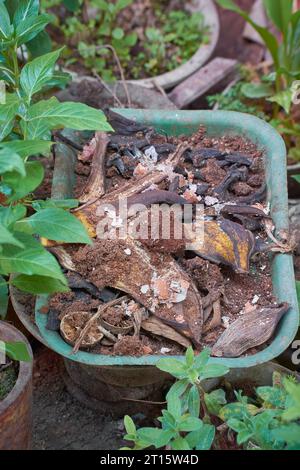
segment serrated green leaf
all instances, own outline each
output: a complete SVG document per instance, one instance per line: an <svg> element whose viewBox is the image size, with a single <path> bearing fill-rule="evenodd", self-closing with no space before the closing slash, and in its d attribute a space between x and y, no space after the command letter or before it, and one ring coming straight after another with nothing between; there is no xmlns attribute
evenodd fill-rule
<svg viewBox="0 0 300 470"><path fill-rule="evenodd" d="M31 161L25 163L26 176L20 180L19 174L15 172L7 173L3 176L3 181L11 187L14 191L13 195L8 198L9 202L17 201L32 192L42 183L44 176L44 168L42 164L38 161Z"/></svg>
<svg viewBox="0 0 300 470"><path fill-rule="evenodd" d="M0 278L0 319L4 319L7 313L8 301L8 287L7 283L3 277L1 275Z"/></svg>
<svg viewBox="0 0 300 470"><path fill-rule="evenodd" d="M20 290L26 292L31 293L35 295L44 294L51 294L61 292L68 292L70 289L66 285L62 283L57 279L51 278L46 276L34 275L29 276L29 275L22 274L15 277L10 283Z"/></svg>
<svg viewBox="0 0 300 470"><path fill-rule="evenodd" d="M26 174L25 166L23 161L21 157L16 153L11 151L6 148L0 148L0 175L3 175L5 173L15 171L21 175L21 176L25 176Z"/></svg>
<svg viewBox="0 0 300 470"><path fill-rule="evenodd" d="M20 83L23 90L26 94L29 101L30 101L32 96L43 88L43 87L52 77L55 64L59 56L62 49L57 50L43 55L27 63L23 68L21 72L20 79Z"/></svg>
<svg viewBox="0 0 300 470"><path fill-rule="evenodd" d="M19 0L17 9L16 10L14 15L13 22L14 26L16 26L27 18L31 16L35 16L34 17L38 16L39 10L39 0Z"/></svg>
<svg viewBox="0 0 300 470"><path fill-rule="evenodd" d="M52 146L54 143L50 141L40 140L12 140L14 141L1 142L0 146L11 151L15 152L21 156L19 157L25 158L35 155L39 154L48 155L50 151Z"/></svg>
<svg viewBox="0 0 300 470"><path fill-rule="evenodd" d="M82 103L68 102L60 103L54 97L46 101L41 101L31 106L28 111L26 118L26 122L22 122L22 129L27 139L37 139L44 136L48 130L66 127L78 130L93 130L112 131L111 125L109 125L103 112L90 107Z"/></svg>
<svg viewBox="0 0 300 470"><path fill-rule="evenodd" d="M187 348L185 355L186 363L188 367L191 367L193 365L194 359L194 352L192 347L191 346Z"/></svg>
<svg viewBox="0 0 300 470"><path fill-rule="evenodd" d="M18 233L17 237L20 242L24 245L24 249L9 245L5 245L2 252L0 254L0 273L6 275L13 273L19 273L31 275L38 275L47 276L59 280L66 285L66 280L55 257L42 247L42 245L31 236L23 233Z"/></svg>
<svg viewBox="0 0 300 470"><path fill-rule="evenodd" d="M83 224L73 215L62 209L56 208L49 208L40 210L30 217L17 222L14 229L27 233L34 233L52 240L70 243L83 243L92 244L91 240Z"/></svg>
<svg viewBox="0 0 300 470"><path fill-rule="evenodd" d="M180 417L181 413L181 401L178 395L172 394L171 394L168 399L167 402L167 408L168 412L176 418L176 419Z"/></svg>
<svg viewBox="0 0 300 470"><path fill-rule="evenodd" d="M300 425L296 423L291 423L289 424L280 426L279 428L271 430L270 431L274 439L284 441L289 444L296 444L300 445Z"/></svg>
<svg viewBox="0 0 300 470"><path fill-rule="evenodd" d="M26 18L24 21L20 22L16 28L16 32L17 44L19 46L31 40L39 34L45 28L48 23L50 23L53 17L48 14L42 14L37 17L31 16Z"/></svg>

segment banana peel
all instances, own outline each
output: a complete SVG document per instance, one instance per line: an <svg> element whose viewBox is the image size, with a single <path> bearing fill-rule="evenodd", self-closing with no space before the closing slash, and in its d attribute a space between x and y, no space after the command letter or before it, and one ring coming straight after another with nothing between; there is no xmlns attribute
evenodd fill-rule
<svg viewBox="0 0 300 470"><path fill-rule="evenodd" d="M241 225L226 219L219 220L207 220L203 221L203 231L197 233L192 224L184 224L185 235L188 240L187 249L193 251L198 255L212 262L229 266L238 273L245 273L249 272L249 267L250 259L255 250L255 239L252 233Z"/></svg>

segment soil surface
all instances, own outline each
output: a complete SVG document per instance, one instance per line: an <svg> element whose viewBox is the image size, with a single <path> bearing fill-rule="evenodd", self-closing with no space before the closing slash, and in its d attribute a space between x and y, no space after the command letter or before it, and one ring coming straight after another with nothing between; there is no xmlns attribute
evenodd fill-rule
<svg viewBox="0 0 300 470"><path fill-rule="evenodd" d="M33 405L33 449L38 450L107 450L118 449L122 444L122 437L124 433L123 420L114 420L109 414L93 411L72 397L67 391L61 376L61 371L64 363L60 357L43 346L39 345L34 352L34 363L33 384L34 388Z"/></svg>
<svg viewBox="0 0 300 470"><path fill-rule="evenodd" d="M17 380L18 376L18 368L19 370L18 363L17 363L13 361L10 361L6 363L8 364L0 365L0 401L5 399L9 393L10 393L14 386Z"/></svg>

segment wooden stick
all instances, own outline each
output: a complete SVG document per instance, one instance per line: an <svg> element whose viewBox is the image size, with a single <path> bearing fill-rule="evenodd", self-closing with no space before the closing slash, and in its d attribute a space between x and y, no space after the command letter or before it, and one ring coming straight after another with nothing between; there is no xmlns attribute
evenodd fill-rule
<svg viewBox="0 0 300 470"><path fill-rule="evenodd" d="M84 203L94 199L100 197L105 194L105 159L107 146L109 142L109 136L104 132L96 132L95 137L96 142L96 146L91 166L91 172L86 186L83 192L79 198L79 201Z"/></svg>

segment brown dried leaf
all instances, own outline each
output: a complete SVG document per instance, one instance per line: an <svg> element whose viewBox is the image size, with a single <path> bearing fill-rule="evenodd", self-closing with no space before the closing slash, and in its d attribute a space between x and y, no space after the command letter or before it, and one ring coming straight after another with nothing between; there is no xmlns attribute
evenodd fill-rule
<svg viewBox="0 0 300 470"><path fill-rule="evenodd" d="M274 334L277 324L285 313L289 310L290 306L286 303L281 303L283 304L256 309L251 312L242 315L227 328L212 348L212 355L219 357L238 357L251 348L264 344Z"/></svg>
<svg viewBox="0 0 300 470"><path fill-rule="evenodd" d="M185 224L186 236L190 241L187 247L189 250L193 250L197 254L202 257L218 264L223 264L228 265L238 273L247 273L249 270L249 264L250 258L254 251L255 241L253 234L241 225L226 219L218 221L208 220L204 221L204 234L203 239L197 239L196 232L192 232L192 226Z"/></svg>
<svg viewBox="0 0 300 470"><path fill-rule="evenodd" d="M143 321L141 325L142 329L153 334L157 335L162 336L175 342L181 345L186 348L191 347L191 342L186 338L177 332L171 327L166 325L159 319L152 315L148 319Z"/></svg>

